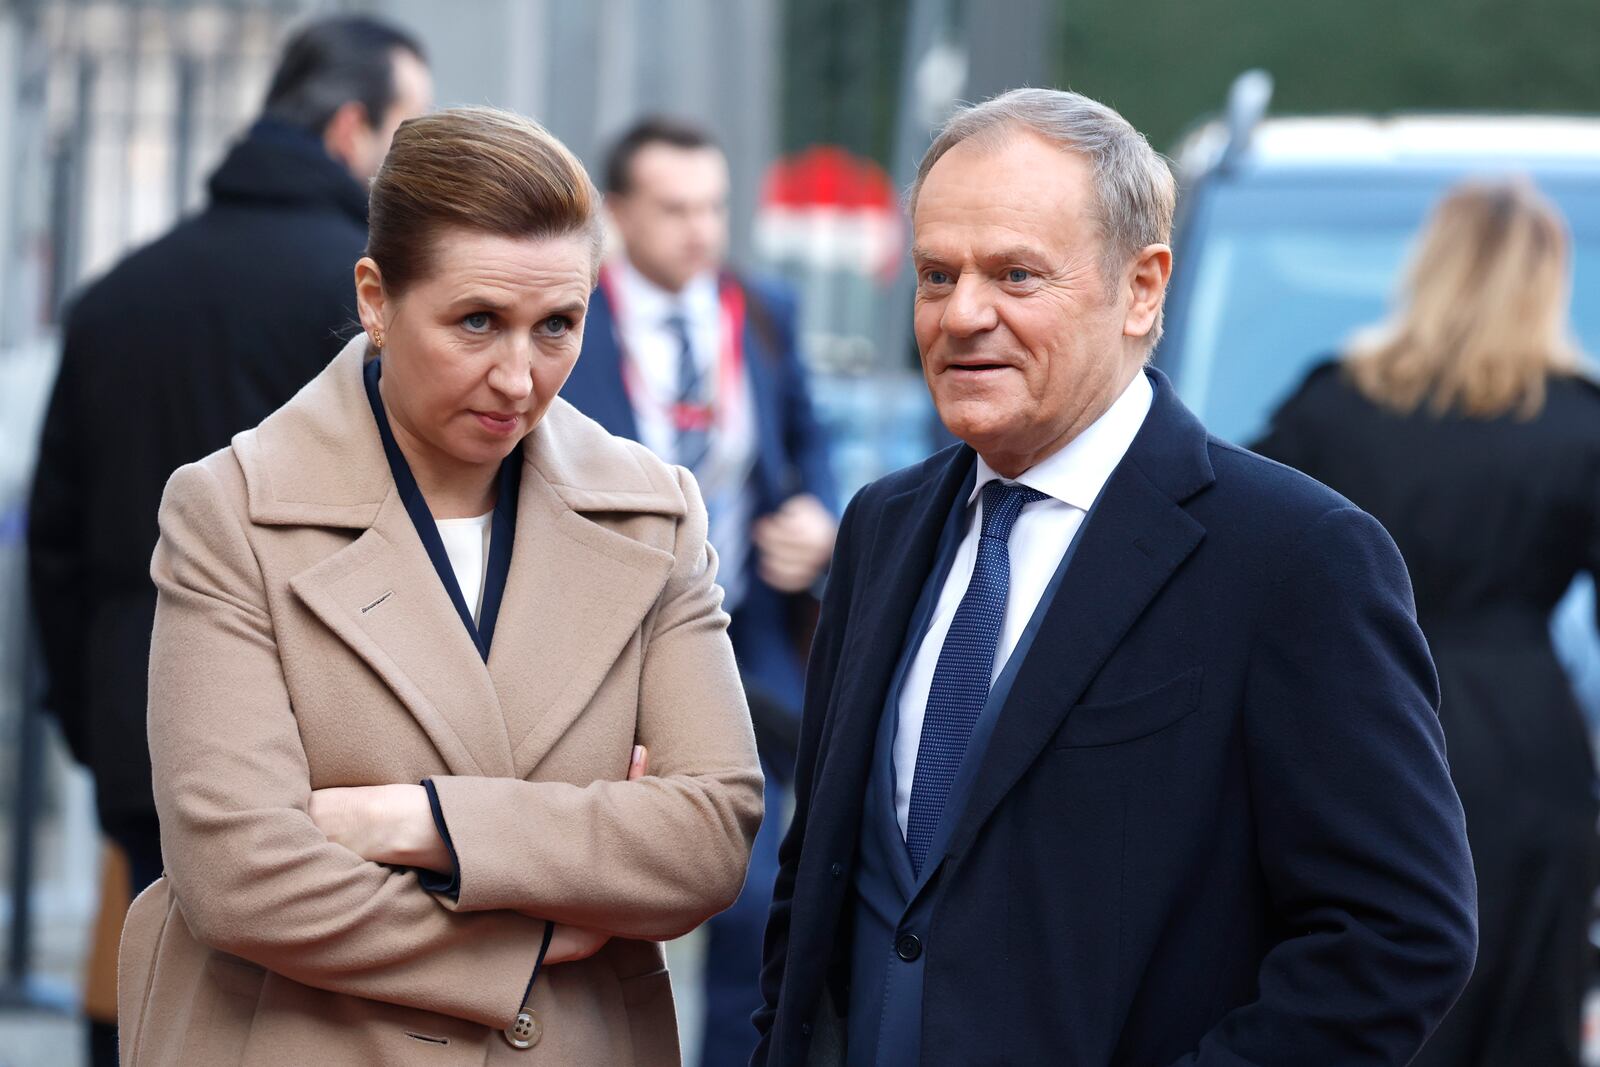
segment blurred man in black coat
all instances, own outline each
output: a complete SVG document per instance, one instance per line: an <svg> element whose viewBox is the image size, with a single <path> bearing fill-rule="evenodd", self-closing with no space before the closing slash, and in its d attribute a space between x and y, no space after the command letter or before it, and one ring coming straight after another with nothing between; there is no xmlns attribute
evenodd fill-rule
<svg viewBox="0 0 1600 1067"><path fill-rule="evenodd" d="M100 824L128 852L135 894L159 875L161 863L145 730L147 655L156 598L148 567L157 536L156 512L165 482L175 468L214 451L282 405L340 349L342 328L354 320L353 267L366 244L366 182L377 172L397 125L431 107L432 83L419 44L399 30L371 18L341 17L310 23L291 39L269 89L262 115L210 178L210 205L147 247L133 253L76 298L66 321L62 362L45 423L29 518L30 586L49 678L46 703L62 724L70 746L95 776Z"/></svg>

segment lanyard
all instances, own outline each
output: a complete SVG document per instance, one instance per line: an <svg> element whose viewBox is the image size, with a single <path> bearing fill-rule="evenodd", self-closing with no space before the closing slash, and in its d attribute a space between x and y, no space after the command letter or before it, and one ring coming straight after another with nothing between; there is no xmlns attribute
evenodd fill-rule
<svg viewBox="0 0 1600 1067"><path fill-rule="evenodd" d="M635 410L645 406L662 413L675 431L725 429L735 412L733 407L742 399L743 339L746 308L744 293L732 276L725 273L719 277L719 348L714 388L710 400L701 404L680 403L676 398L664 399L653 395L641 379L635 360L628 350L624 335L625 314L618 287L612 278L609 264L600 271L599 287L607 299L612 312L614 337L619 351L624 389Z"/></svg>

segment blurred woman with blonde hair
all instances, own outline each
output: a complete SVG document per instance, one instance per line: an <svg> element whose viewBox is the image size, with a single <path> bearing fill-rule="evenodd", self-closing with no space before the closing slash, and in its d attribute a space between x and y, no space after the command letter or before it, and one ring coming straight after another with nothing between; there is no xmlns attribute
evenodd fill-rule
<svg viewBox="0 0 1600 1067"><path fill-rule="evenodd" d="M1279 411L1256 450L1318 478L1378 518L1395 538L1411 570L1418 615L1436 661L1451 766L1466 812L1479 885L1480 943L1476 974L1415 1065L1579 1065L1581 1011L1590 955L1586 934L1600 864L1594 763L1584 722L1551 645L1547 620L1577 573L1600 571L1600 391L1587 376L1569 331L1570 243L1559 213L1528 181L1506 180L1465 183L1446 195L1424 231L1393 318L1357 336L1340 359L1318 366Z"/></svg>

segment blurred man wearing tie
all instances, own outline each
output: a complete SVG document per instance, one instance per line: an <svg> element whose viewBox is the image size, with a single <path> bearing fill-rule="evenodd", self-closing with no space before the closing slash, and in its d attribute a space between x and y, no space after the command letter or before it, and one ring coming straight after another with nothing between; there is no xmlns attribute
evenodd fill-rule
<svg viewBox="0 0 1600 1067"><path fill-rule="evenodd" d="M687 123L650 117L625 132L613 149L603 173L608 207L622 250L605 268L588 313L582 354L561 395L615 434L640 441L659 455L693 471L706 501L732 639L750 701L767 779L767 816L756 842L744 893L734 907L709 923L703 1067L747 1064L755 1041L748 1019L761 1000L757 988L762 933L775 876L783 794L797 740L804 660L815 603L811 594L831 556L836 528L834 486L825 439L814 417L798 349L795 303L786 289L726 271L729 178L726 158L708 134Z"/></svg>

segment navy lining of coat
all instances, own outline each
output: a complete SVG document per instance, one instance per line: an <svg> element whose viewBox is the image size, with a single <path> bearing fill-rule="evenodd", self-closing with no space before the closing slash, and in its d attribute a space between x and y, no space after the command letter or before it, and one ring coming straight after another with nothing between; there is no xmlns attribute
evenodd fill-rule
<svg viewBox="0 0 1600 1067"><path fill-rule="evenodd" d="M403 503L427 553L462 622L486 664L509 570L520 482L521 444L502 461L498 474L498 488L491 526L491 535L479 617L476 624L459 587L433 516L393 434L380 396L381 358L374 358L364 369L366 392L376 420L390 469Z"/></svg>
<svg viewBox="0 0 1600 1067"><path fill-rule="evenodd" d="M432 514L404 456L394 437L380 395L381 357L372 359L363 370L365 387L397 490L432 564L483 661L487 664L495 625L509 570L520 484L521 444L501 462L479 618L475 623L461 591ZM458 899L460 888L460 864L432 779L421 781L426 791L433 820L452 860L449 874L418 869L420 884L425 890Z"/></svg>

